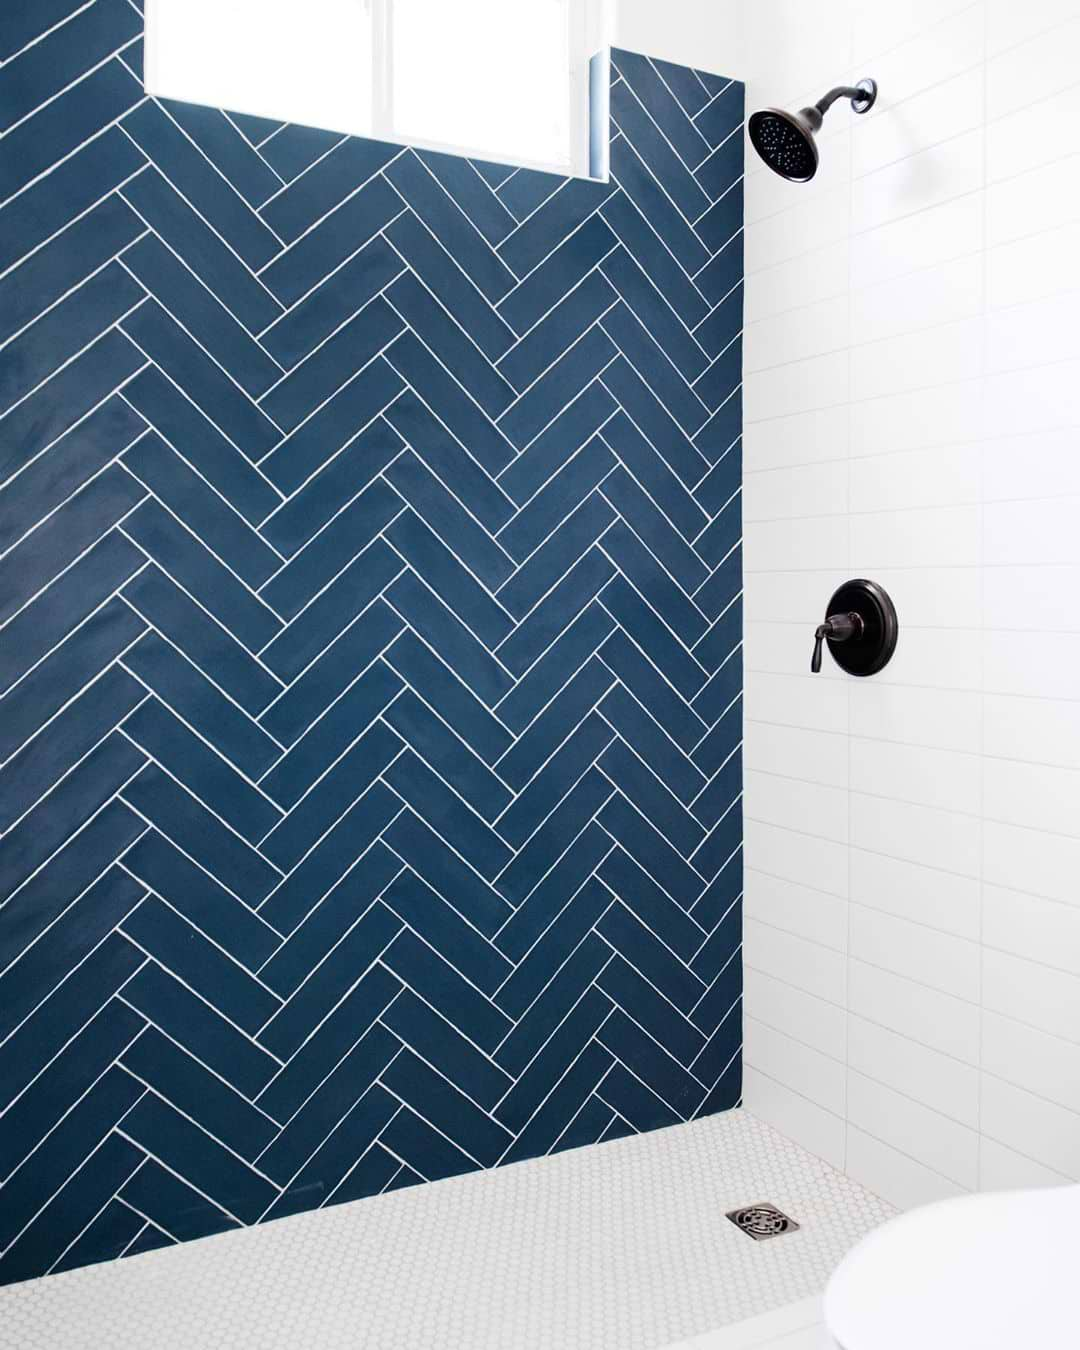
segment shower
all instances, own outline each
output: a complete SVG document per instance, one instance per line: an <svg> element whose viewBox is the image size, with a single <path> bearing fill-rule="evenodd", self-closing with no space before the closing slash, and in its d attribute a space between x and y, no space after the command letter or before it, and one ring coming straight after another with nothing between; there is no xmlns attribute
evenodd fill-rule
<svg viewBox="0 0 1080 1350"><path fill-rule="evenodd" d="M813 178L817 170L819 157L814 137L822 124L824 115L836 100L848 97L854 112L864 114L873 107L877 96L877 83L872 79L863 79L854 86L840 86L832 89L815 104L794 114L775 108L761 110L751 115L748 128L751 143L764 162L776 173L791 182L806 182Z"/></svg>

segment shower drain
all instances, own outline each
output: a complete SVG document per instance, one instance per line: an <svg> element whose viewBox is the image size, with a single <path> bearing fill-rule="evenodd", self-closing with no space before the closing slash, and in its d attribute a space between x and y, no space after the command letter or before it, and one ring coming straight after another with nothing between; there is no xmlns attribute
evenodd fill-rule
<svg viewBox="0 0 1080 1350"><path fill-rule="evenodd" d="M761 1203L736 1209L727 1213L726 1217L740 1229L756 1241L764 1240L799 1230L800 1225L770 1203Z"/></svg>

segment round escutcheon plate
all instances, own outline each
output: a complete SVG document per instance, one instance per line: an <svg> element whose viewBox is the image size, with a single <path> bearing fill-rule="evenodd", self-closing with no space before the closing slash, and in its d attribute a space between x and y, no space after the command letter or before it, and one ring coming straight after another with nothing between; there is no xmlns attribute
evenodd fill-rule
<svg viewBox="0 0 1080 1350"><path fill-rule="evenodd" d="M844 641L836 641L830 637L826 639L828 648L838 665L848 673L857 676L868 676L876 673L887 665L895 650L898 636L898 621L895 608L888 594L878 583L864 579L855 579L842 584L830 599L826 615L856 613L862 618L863 628L860 636Z"/></svg>

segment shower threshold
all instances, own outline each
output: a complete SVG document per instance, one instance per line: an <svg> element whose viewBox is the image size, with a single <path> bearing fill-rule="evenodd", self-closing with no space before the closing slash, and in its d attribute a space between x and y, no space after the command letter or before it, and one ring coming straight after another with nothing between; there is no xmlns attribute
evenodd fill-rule
<svg viewBox="0 0 1080 1350"><path fill-rule="evenodd" d="M742 1109L687 1124L311 1212L264 1225L0 1289L0 1346L5 1350L196 1350L218 1344L233 1350L430 1350L651 1350L684 1342L696 1350L817 1344L790 1339L817 1321L813 1303L838 1260L861 1236L894 1213L890 1206ZM725 1215L767 1202L800 1224L780 1241L753 1241Z"/></svg>

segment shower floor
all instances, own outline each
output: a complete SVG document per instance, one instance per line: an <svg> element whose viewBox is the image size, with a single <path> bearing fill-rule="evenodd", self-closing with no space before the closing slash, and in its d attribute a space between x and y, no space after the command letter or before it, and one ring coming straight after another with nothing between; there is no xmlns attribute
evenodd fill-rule
<svg viewBox="0 0 1080 1350"><path fill-rule="evenodd" d="M817 1344L815 1303L833 1266L854 1242L894 1212L890 1206L742 1110L655 1132L317 1211L258 1227L0 1289L0 1346L29 1350L205 1350L359 1350L645 1350L688 1342L686 1350L800 1350ZM796 1233L756 1243L725 1218L726 1210L769 1200L802 1226Z"/></svg>

